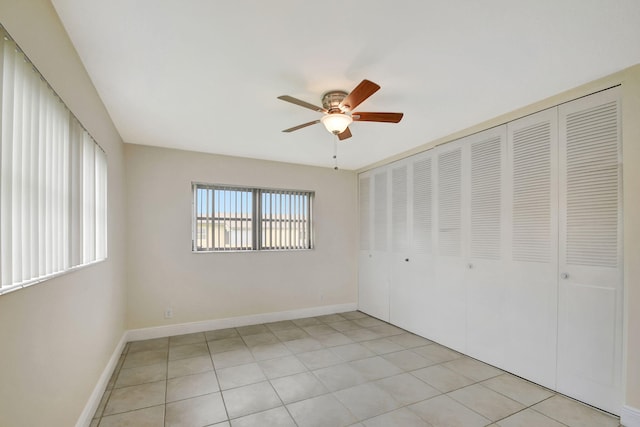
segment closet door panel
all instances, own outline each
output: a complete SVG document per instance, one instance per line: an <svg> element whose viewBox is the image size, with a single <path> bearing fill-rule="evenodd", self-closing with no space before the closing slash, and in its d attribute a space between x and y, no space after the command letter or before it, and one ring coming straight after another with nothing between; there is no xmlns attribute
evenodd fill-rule
<svg viewBox="0 0 640 427"><path fill-rule="evenodd" d="M620 109L617 89L612 89L559 106L560 129L560 288L558 338L558 390L598 407L617 414L621 410L622 400L621 386L622 352L622 228Z"/></svg>
<svg viewBox="0 0 640 427"><path fill-rule="evenodd" d="M501 366L504 362L505 342L506 266L504 254L505 239L503 230L505 181L503 177L506 166L506 126L501 126L472 136L466 139L469 149L470 178L469 189L469 259L467 274L467 350L469 355L491 364Z"/></svg>
<svg viewBox="0 0 640 427"><path fill-rule="evenodd" d="M360 259L359 308L366 313L386 321L389 319L389 267L387 251L388 247L388 194L387 173L386 169L379 169L368 175L361 177L361 203L367 202L369 206L369 217L363 219L370 224L368 237L364 239L361 233L361 244L367 243L369 250L361 250ZM367 196L362 193L363 179L368 178L369 200L363 202L362 198ZM363 221L362 210L361 206L361 221Z"/></svg>
<svg viewBox="0 0 640 427"><path fill-rule="evenodd" d="M373 274L372 233L373 206L372 181L370 174L361 174L359 177L359 283L359 308L363 311L367 312L369 310L374 278Z"/></svg>
<svg viewBox="0 0 640 427"><path fill-rule="evenodd" d="M508 277L505 311L505 354L504 367L511 372L548 387L555 388L556 384L557 320L558 223L557 190L557 108L552 108L507 124L507 178L505 230L508 248Z"/></svg>
<svg viewBox="0 0 640 427"><path fill-rule="evenodd" d="M424 336L431 336L432 329L428 326L438 324L437 320L429 317L436 305L432 293L434 278L433 243L433 168L431 151L413 157L393 167L392 226L396 240L393 244L393 262L390 305L390 319L393 324Z"/></svg>
<svg viewBox="0 0 640 427"><path fill-rule="evenodd" d="M415 308L413 302L414 296L412 283L413 279L411 270L409 266L409 173L409 165L407 161L401 161L391 165L390 173L391 177L391 251L390 256L391 264L390 301L390 322L405 329L410 329L413 325L412 319Z"/></svg>
<svg viewBox="0 0 640 427"><path fill-rule="evenodd" d="M439 304L434 293L436 287L434 245L435 201L435 172L433 150L414 157L412 162L411 177L411 193L412 197L411 210L411 241L410 260L409 264L412 272L412 297L411 330L425 337L433 337L439 323L439 319L435 318L434 314Z"/></svg>
<svg viewBox="0 0 640 427"><path fill-rule="evenodd" d="M433 338L440 343L460 351L465 351L466 343L466 291L465 286L466 264L466 226L463 220L466 205L463 197L464 191L463 185L466 166L464 151L466 147L460 140L436 149L436 175L437 179L436 212L436 236L435 279L433 289L433 297L437 304L432 310L433 328Z"/></svg>

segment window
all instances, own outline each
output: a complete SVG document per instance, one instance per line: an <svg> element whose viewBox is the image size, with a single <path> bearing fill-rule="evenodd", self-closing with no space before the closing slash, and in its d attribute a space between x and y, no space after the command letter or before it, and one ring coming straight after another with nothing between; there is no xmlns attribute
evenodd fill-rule
<svg viewBox="0 0 640 427"><path fill-rule="evenodd" d="M220 251L285 250L312 249L312 204L314 192L302 191L250 188L219 185L193 184L194 203L193 232L193 250L197 252Z"/></svg>
<svg viewBox="0 0 640 427"><path fill-rule="evenodd" d="M82 126L2 27L0 27L0 132L0 294L21 288L77 267L104 259L107 255L106 227L107 171L106 155Z"/></svg>

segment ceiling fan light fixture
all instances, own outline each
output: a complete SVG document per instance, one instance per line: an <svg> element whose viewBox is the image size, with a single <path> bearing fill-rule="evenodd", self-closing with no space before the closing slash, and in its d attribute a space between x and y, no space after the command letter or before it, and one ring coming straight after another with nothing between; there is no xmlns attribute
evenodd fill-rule
<svg viewBox="0 0 640 427"><path fill-rule="evenodd" d="M326 129L341 141L352 137L349 126L353 121L368 122L399 123L404 113L374 112L353 112L354 109L378 90L380 86L370 81L365 79L349 93L341 90L334 90L325 93L322 98L322 107L317 106L288 95L279 96L278 99L324 114L322 118L283 130L288 133L322 122Z"/></svg>
<svg viewBox="0 0 640 427"><path fill-rule="evenodd" d="M341 113L329 113L321 118L321 122L330 133L337 135L345 131L347 128L353 121L352 117L349 115Z"/></svg>

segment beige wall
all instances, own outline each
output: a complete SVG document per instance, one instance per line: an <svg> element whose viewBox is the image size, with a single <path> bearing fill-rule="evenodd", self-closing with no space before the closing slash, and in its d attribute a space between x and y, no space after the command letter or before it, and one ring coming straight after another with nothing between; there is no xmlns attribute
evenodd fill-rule
<svg viewBox="0 0 640 427"><path fill-rule="evenodd" d="M623 135L624 235L625 267L624 271L625 291L626 362L626 404L640 410L640 64L622 74L623 88Z"/></svg>
<svg viewBox="0 0 640 427"><path fill-rule="evenodd" d="M127 195L128 300L127 325L131 329L339 304L357 302L357 270L356 249L357 233L356 174L352 172L159 148L125 144ZM314 191L315 250L306 251L260 252L246 253L207 253L195 254L191 252L191 184L195 182L227 184ZM174 315L173 319L163 319L166 307L172 307Z"/></svg>
<svg viewBox="0 0 640 427"><path fill-rule="evenodd" d="M617 85L621 85L622 97L623 183L624 270L624 294L625 303L623 332L625 339L624 358L625 404L640 411L640 64L614 74L557 95L439 139L425 144L417 148L369 166L357 172L362 172L387 163L407 157L434 147L498 125L506 123L535 112Z"/></svg>
<svg viewBox="0 0 640 427"><path fill-rule="evenodd" d="M124 249L122 236L123 222L123 145L48 0L0 0L0 21L83 124L107 152L109 172L109 257L106 261L16 292L0 296L0 426L74 426L77 421L124 331Z"/></svg>

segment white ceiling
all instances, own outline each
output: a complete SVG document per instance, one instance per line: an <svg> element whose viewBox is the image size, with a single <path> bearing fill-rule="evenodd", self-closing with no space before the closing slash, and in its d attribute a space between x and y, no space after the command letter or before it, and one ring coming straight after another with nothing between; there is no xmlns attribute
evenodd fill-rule
<svg viewBox="0 0 640 427"><path fill-rule="evenodd" d="M284 93L320 106L322 93L332 89L350 90L366 77L383 87L355 110L405 112L400 124L354 123L351 128L354 137L338 144L338 165L345 169L356 169L640 62L640 0L393 0L330 0L316 1L286 0L51 0L115 124L125 142L296 163L333 167L334 139L320 124L287 134L280 130L319 118L319 113L275 99Z"/></svg>

